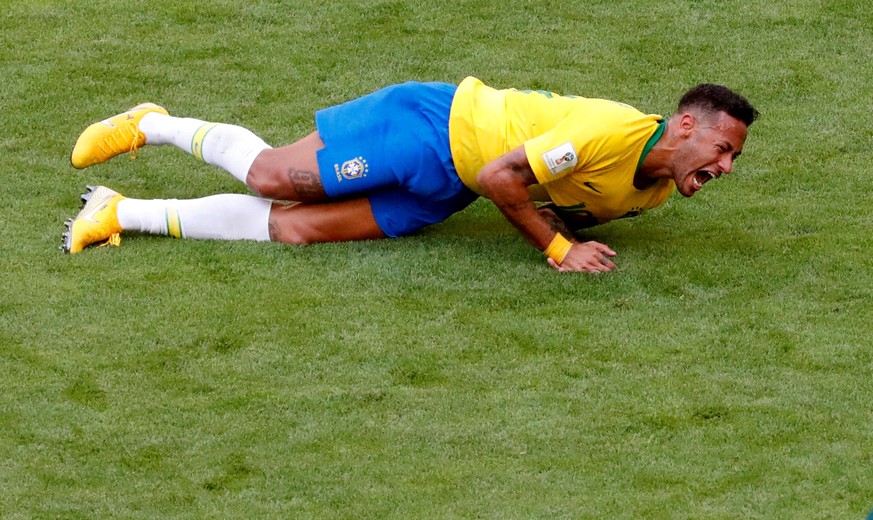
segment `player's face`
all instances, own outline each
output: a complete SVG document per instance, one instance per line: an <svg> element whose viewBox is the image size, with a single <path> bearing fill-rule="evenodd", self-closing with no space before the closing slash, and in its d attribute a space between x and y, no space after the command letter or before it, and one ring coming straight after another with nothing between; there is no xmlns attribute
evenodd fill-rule
<svg viewBox="0 0 873 520"><path fill-rule="evenodd" d="M691 114L684 114L680 123L685 138L677 149L673 160L673 177L679 192L688 198L701 189L706 182L731 172L735 161L742 151L747 134L747 128L744 123L722 112L695 117Z"/></svg>

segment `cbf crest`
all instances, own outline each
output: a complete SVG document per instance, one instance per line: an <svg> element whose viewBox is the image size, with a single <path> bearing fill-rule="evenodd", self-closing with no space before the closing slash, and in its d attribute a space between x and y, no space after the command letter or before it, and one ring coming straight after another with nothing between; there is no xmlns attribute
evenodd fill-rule
<svg viewBox="0 0 873 520"><path fill-rule="evenodd" d="M365 177L368 172L368 165L366 160L362 157L356 157L356 158L343 162L341 166L337 164L334 165L338 181L342 181L342 179L352 180Z"/></svg>

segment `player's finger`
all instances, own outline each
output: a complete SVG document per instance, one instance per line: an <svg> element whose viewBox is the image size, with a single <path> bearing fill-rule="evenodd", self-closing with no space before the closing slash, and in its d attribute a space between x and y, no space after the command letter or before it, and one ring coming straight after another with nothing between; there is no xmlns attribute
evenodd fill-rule
<svg viewBox="0 0 873 520"><path fill-rule="evenodd" d="M598 272L604 272L609 271L615 268L615 264L608 259L605 255L598 253L592 260L589 264L590 270Z"/></svg>
<svg viewBox="0 0 873 520"><path fill-rule="evenodd" d="M547 260L548 265L553 269L560 272L566 272L566 269L562 268L555 260L549 257Z"/></svg>
<svg viewBox="0 0 873 520"><path fill-rule="evenodd" d="M590 266L590 272L600 273L601 272L606 272L612 269L610 269L610 268L605 265L601 263L598 262Z"/></svg>
<svg viewBox="0 0 873 520"><path fill-rule="evenodd" d="M612 250L609 246L605 245L605 244L594 241L588 241L583 244L592 248L601 253L605 254L609 256L616 256L616 252Z"/></svg>
<svg viewBox="0 0 873 520"><path fill-rule="evenodd" d="M616 265L616 264L610 260L607 256L601 256L599 259L599 263L605 267L609 270L615 269Z"/></svg>

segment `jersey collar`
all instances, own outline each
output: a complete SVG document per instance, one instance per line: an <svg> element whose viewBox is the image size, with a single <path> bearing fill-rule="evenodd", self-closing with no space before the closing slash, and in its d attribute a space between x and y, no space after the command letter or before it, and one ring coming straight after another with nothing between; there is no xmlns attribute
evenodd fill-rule
<svg viewBox="0 0 873 520"><path fill-rule="evenodd" d="M643 162L647 155L662 136L666 126L666 119L662 119L659 123L653 135L649 138L644 147L640 157L636 168L636 172L639 172Z"/></svg>

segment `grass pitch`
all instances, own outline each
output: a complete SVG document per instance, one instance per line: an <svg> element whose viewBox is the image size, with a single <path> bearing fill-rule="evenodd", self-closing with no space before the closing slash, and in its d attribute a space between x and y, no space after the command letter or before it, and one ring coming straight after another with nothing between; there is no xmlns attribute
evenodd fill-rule
<svg viewBox="0 0 873 520"><path fill-rule="evenodd" d="M0 292L0 518L862 518L873 506L873 389L873 329L872 95L873 9L867 1L633 2L482 1L238 2L73 2L9 0L0 16L0 152L2 156ZM314 110L408 79L455 82L474 74L494 86L541 89L621 100L648 111L669 114L683 91L700 80L724 83L746 94L763 113L734 172L687 201L678 197L642 217L595 228L587 236L617 249L620 271L603 276L558 276L485 201L413 237L382 242L291 247L274 244L181 241L143 236L126 237L121 245L67 257L58 251L63 219L75 214L85 184L105 184L133 198L184 198L247 190L225 174L171 149L145 148L135 162L122 157L79 174L68 165L68 151L84 126L147 99L164 104L174 113L244 125L278 146L310 132Z"/></svg>

